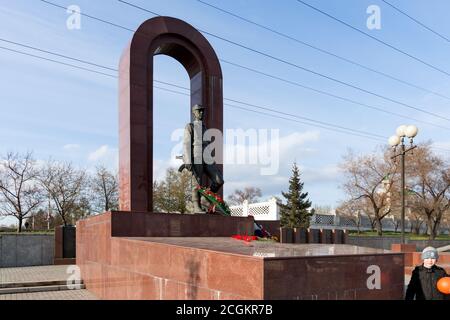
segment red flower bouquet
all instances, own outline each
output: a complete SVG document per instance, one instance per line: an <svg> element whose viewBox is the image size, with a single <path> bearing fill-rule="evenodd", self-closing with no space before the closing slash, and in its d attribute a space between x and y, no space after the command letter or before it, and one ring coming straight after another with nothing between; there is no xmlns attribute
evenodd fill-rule
<svg viewBox="0 0 450 320"><path fill-rule="evenodd" d="M208 188L200 187L202 186L197 186L197 190L201 196L202 196L208 201L210 205L207 212L212 213L218 212L221 214L227 216L231 216L231 211L228 206L222 198L217 194L213 192Z"/></svg>

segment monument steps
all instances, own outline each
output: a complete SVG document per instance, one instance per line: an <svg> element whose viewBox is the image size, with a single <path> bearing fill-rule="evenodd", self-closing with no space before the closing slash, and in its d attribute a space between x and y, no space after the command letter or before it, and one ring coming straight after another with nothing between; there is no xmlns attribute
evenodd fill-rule
<svg viewBox="0 0 450 320"><path fill-rule="evenodd" d="M69 290L77 290L86 289L85 285L82 280L81 283L77 285L68 285L66 281L59 281L48 281L32 282L8 283L4 283L0 284L0 295L5 294L27 293L36 292L56 291Z"/></svg>

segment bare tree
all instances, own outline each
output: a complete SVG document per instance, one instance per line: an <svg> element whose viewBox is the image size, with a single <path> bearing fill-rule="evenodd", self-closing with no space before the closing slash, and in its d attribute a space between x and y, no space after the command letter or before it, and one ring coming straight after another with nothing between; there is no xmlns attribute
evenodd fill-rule
<svg viewBox="0 0 450 320"><path fill-rule="evenodd" d="M50 215L48 211L41 208L37 212L32 214L31 216L27 218L27 220L32 226L32 230L42 231L45 230L53 229L57 226L61 225L63 223L62 220L59 215L53 216L55 215Z"/></svg>
<svg viewBox="0 0 450 320"><path fill-rule="evenodd" d="M389 200L390 208L391 209L389 215L384 219L388 219L388 222L392 222L391 223L394 229L394 232L397 232L401 227L402 223L401 214L401 204L400 200L401 200L399 192L398 185L391 188L394 189L391 191ZM408 213L410 212L410 208L406 208L406 209L405 215L408 217L412 216Z"/></svg>
<svg viewBox="0 0 450 320"><path fill-rule="evenodd" d="M86 172L82 170L75 169L71 163L60 163L50 160L42 170L39 178L40 182L45 189L49 197L52 201L55 209L63 221L64 225L73 224L77 218L82 217L87 214L86 201L87 198L85 194Z"/></svg>
<svg viewBox="0 0 450 320"><path fill-rule="evenodd" d="M385 219L386 222L391 224L394 229L394 232L396 232L400 229L402 224L401 215L401 210L398 209L400 208L394 207L396 208L391 208L391 212Z"/></svg>
<svg viewBox="0 0 450 320"><path fill-rule="evenodd" d="M232 194L228 196L228 200L230 204L237 205L241 205L246 199L249 203L253 203L259 201L259 198L262 196L261 189L253 187L247 187L242 190L236 189Z"/></svg>
<svg viewBox="0 0 450 320"><path fill-rule="evenodd" d="M430 143L420 145L408 161L411 167L409 169L411 177L409 183L412 186L408 189L413 193L413 208L422 214L425 220L427 227L427 233L432 241L438 235L441 222L444 216L450 207L450 173L449 164L439 157L433 154L430 147Z"/></svg>
<svg viewBox="0 0 450 320"><path fill-rule="evenodd" d="M447 230L445 231L450 232L450 212L448 209L444 214L444 215L441 222L441 228Z"/></svg>
<svg viewBox="0 0 450 320"><path fill-rule="evenodd" d="M12 216L18 219L18 227L17 232L21 232L23 220L29 215L36 211L43 200L42 193L36 180L37 176L37 172L31 151L23 154L9 152L0 164L0 216Z"/></svg>
<svg viewBox="0 0 450 320"><path fill-rule="evenodd" d="M315 204L313 209L315 214L323 214L325 215L330 214L333 210L332 206L328 205L319 205Z"/></svg>
<svg viewBox="0 0 450 320"><path fill-rule="evenodd" d="M172 168L167 169L165 179L162 181L153 181L153 202L155 211L177 213L187 213L194 209L189 207L192 191L192 176L189 172L185 170L181 173Z"/></svg>
<svg viewBox="0 0 450 320"><path fill-rule="evenodd" d="M118 179L117 174L111 172L103 166L98 166L93 176L90 180L91 198L93 210L96 212L101 213L112 210L117 210L118 208L119 197L118 188Z"/></svg>
<svg viewBox="0 0 450 320"><path fill-rule="evenodd" d="M348 200L350 201L345 201L340 203L340 204L336 209L336 213L340 218L344 218L349 220L354 223L357 229L357 233L359 234L361 233L361 229L362 223L361 213L363 210L362 205L362 201L354 201Z"/></svg>
<svg viewBox="0 0 450 320"><path fill-rule="evenodd" d="M422 218L422 215L416 210L410 210L410 212L408 215L409 219L411 223L410 230L410 232L416 234L417 236L420 232L421 226L423 225L424 221Z"/></svg>
<svg viewBox="0 0 450 320"><path fill-rule="evenodd" d="M394 190L397 166L391 159L389 150L385 149L380 156L379 152L375 154L357 156L350 149L344 157L344 160L340 166L344 173L345 179L343 186L344 191L351 197L350 201L356 201L363 200L367 207L367 214L369 218L375 225L378 235L382 236L382 219L388 215L391 211L391 197Z"/></svg>

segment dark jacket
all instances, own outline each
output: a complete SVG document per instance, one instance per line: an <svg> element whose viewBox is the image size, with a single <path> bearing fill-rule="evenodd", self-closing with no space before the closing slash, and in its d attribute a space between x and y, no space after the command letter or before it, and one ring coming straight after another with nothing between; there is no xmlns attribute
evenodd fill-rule
<svg viewBox="0 0 450 320"><path fill-rule="evenodd" d="M414 300L414 298L417 300L448 300L450 297L450 295L446 295L438 291L437 287L437 283L440 278L448 276L443 268L435 265L431 268L426 268L422 265L418 266L413 270L410 282L408 285L405 300Z"/></svg>

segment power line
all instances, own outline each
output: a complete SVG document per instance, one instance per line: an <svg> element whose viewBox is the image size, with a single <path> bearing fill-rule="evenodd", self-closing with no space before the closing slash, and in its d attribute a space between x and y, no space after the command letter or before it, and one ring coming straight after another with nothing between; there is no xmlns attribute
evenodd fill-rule
<svg viewBox="0 0 450 320"><path fill-rule="evenodd" d="M380 138L384 139L384 142L388 137L377 134L370 133L365 131L354 129L335 124L329 123L298 115L281 111L278 109L273 107L271 108L242 101L228 98L224 98L225 101L229 101L241 104L255 108L276 113L279 114L296 118L308 121L313 122L320 125L332 126L338 129L347 130L357 134L362 134Z"/></svg>
<svg viewBox="0 0 450 320"><path fill-rule="evenodd" d="M359 130L353 129L338 125L300 116L279 111L280 110L265 107L234 99L224 98L226 100L254 107L255 108L266 110L277 114L281 114L304 120L310 122L298 121L287 118L284 119L294 121L301 123L343 133L355 135L372 139L381 140L380 138L386 139L387 137ZM113 75L82 67L43 57L12 49L0 46L1 49L16 53L51 62L94 73L118 79L117 75ZM156 82L182 89L189 90L188 88L162 81L154 80ZM191 96L189 94L155 86L156 88L188 96ZM234 106L236 108L259 113L258 112L247 108ZM280 118L284 118L284 117L273 115L272 116ZM271 115L267 113L263 113L261 114Z"/></svg>
<svg viewBox="0 0 450 320"><path fill-rule="evenodd" d="M343 61L369 71L380 75L390 79L406 85L435 95L446 99L450 101L450 97L446 96L442 94L398 78L394 76L378 70L372 68L347 58L343 57L332 52L321 48L284 33L281 32L274 29L253 21L239 15L216 6L201 0L197 0L198 2L241 20L261 28L275 34L300 44L320 52L336 58Z"/></svg>
<svg viewBox="0 0 450 320"><path fill-rule="evenodd" d="M387 114L396 116L402 118L411 120L433 126L446 130L450 130L450 128L433 123L422 120L412 117L386 110L382 108L364 103L344 97L325 91L304 85L300 83L269 74L258 70L237 64L223 59L219 59L220 61L237 67L242 68L255 73L283 82L309 90L317 93L323 95L331 97L354 104L355 105L363 107L370 109Z"/></svg>
<svg viewBox="0 0 450 320"><path fill-rule="evenodd" d="M0 38L0 42L1 41L23 47L34 50L44 53L49 54L67 59L75 61L94 66L112 71L117 71L117 69L112 68L84 60L57 53L50 51L45 50L37 47L28 45L26 44L20 43L3 38ZM45 0L40 0L43 1Z"/></svg>
<svg viewBox="0 0 450 320"><path fill-rule="evenodd" d="M432 123L410 117L397 113L386 110L373 106L339 96L323 91L315 89L310 87L304 86L295 82L281 78L275 77L275 79L282 81L286 81L287 83L307 89L325 95L361 106L381 112L392 115L407 119L426 124L432 126L447 130L450 130L450 128L445 127ZM153 81L161 83L189 91L191 90L188 88L176 85L166 82L155 80ZM248 69L254 72L270 77L274 77L274 76L252 69ZM232 101L239 102L233 99L224 98L224 100ZM236 64L223 60L220 61L228 63L234 65ZM240 103L251 106L253 105L239 101ZM247 68L248 67L239 66L243 68Z"/></svg>
<svg viewBox="0 0 450 320"><path fill-rule="evenodd" d="M19 54L28 56L47 61L56 63L78 69L98 74L115 78L117 78L117 76L97 71L91 69L78 66L71 64L66 63L52 59L47 58L39 56L24 52L0 46L0 49L5 50Z"/></svg>
<svg viewBox="0 0 450 320"><path fill-rule="evenodd" d="M365 32L355 27L344 21L337 18L330 14L311 5L301 0L296 1L300 3L338 22L376 41L388 47L421 63L427 66L448 76L450 76L450 73L425 61L394 46Z"/></svg>
<svg viewBox="0 0 450 320"><path fill-rule="evenodd" d="M354 129L349 129L349 128L338 125L332 124L325 122L312 119L305 117L300 116L293 114L280 111L272 108L264 107L257 105L240 101L239 100L227 99L223 99L225 100L234 102L242 104L256 108L273 112L280 114L297 118L313 122L318 124L331 126L335 127L339 129L350 130L355 133L359 133L372 136L381 138L385 139L388 138L384 136L363 131Z"/></svg>
<svg viewBox="0 0 450 320"><path fill-rule="evenodd" d="M368 136L364 134L351 133L337 129L334 129L327 127L319 125L313 125L309 123L276 115L264 112L253 110L246 108L229 104L224 102L224 106L230 107L258 114L266 115L267 116L281 119L294 122L303 124L315 127L318 127L333 131L360 137L382 142L385 142L387 138L379 135L369 134L372 136ZM156 86L153 87L164 91L186 96L190 96L190 94ZM432 146L431 145L431 149L438 150L450 153L450 150L448 149ZM169 85L173 85L167 82L157 81ZM385 139L381 139L373 136L383 137ZM190 89L178 86L180 88L189 90ZM236 101L236 102L246 104L246 103ZM230 99L223 99L226 100L232 100ZM278 112L275 109L274 112ZM349 129L352 130L354 129ZM365 133L368 134L370 133Z"/></svg>
<svg viewBox="0 0 450 320"><path fill-rule="evenodd" d="M316 89L285 79L270 75L254 69L248 68L225 60L219 59L223 62L228 63L235 66L247 69L253 72L261 74L265 76L269 77L297 86L328 96L348 102L353 104L371 109L391 115L392 115L422 123L432 126L440 128L446 130L450 130L450 128L442 126L432 123L421 120L393 112L371 105L366 104L353 100ZM157 82L183 89L189 91L191 90L188 88L172 84L165 82L154 80ZM235 101L232 99L224 98L224 100Z"/></svg>
<svg viewBox="0 0 450 320"><path fill-rule="evenodd" d="M197 28L197 30L203 33L237 46L245 49L249 51L254 52L271 59L293 67L307 72L326 79L340 84L357 90L365 93L408 108L414 110L445 120L450 122L450 118L445 117L412 105L393 99L352 84L307 68L292 62L276 57L272 55L225 38ZM154 14L155 13L144 8L130 3L123 0L117 0L120 2L149 13Z"/></svg>
<svg viewBox="0 0 450 320"><path fill-rule="evenodd" d="M271 114L264 112L253 110L246 108L229 104L224 104L224 105L229 107L246 111L267 116L281 119L294 122L303 124L315 127L317 127L336 132L347 134L349 134L353 136L357 136L368 139L373 140L380 142L385 140L365 135L354 133L343 131L344 130L334 129L319 125L312 125L312 124L297 120L280 116Z"/></svg>
<svg viewBox="0 0 450 320"><path fill-rule="evenodd" d="M221 61L235 66L250 71L263 75L270 77L277 80L295 85L303 88L309 90L322 94L326 95L361 106L382 112L388 114L394 115L403 118L412 120L444 129L446 130L450 130L449 128L432 123L417 119L407 116L393 112L388 111L381 108L362 103L346 98L342 97L320 90L316 89L288 80L275 76L266 73L225 60L219 59ZM92 16L81 13L80 14L114 26L117 26L129 31L136 32L130 29ZM50 4L59 8L66 10L66 8L62 6L55 4L45 0L39 0L45 3ZM155 15L157 15L155 12L142 8ZM428 113L426 110L420 110L423 112ZM110 67L105 67L108 69ZM122 2L124 1L118 0Z"/></svg>
<svg viewBox="0 0 450 320"><path fill-rule="evenodd" d="M424 28L448 42L450 42L449 38L446 37L440 33L434 30L418 20L408 14L392 4L387 1L383 0L382 1L391 7L395 10L407 17Z"/></svg>
<svg viewBox="0 0 450 320"><path fill-rule="evenodd" d="M338 129L327 127L328 126L336 127L335 125L323 123L326 125L313 124L306 122L284 117L274 114L258 111L239 106L233 105L228 103L224 103L224 106L231 107L237 109L244 110L250 112L264 115L303 124L315 127L317 127L332 131L361 137L377 141L386 141L387 137L382 136L361 131L342 127L336 126L343 129ZM169 89L156 86L153 87L165 91L186 96L190 96L190 94ZM254 105L257 108L265 109L275 113L280 113L275 110ZM309 120L307 121L320 122L313 120ZM386 138L384 139L376 138L378 137ZM244 103L244 104L251 105L251 104ZM230 99L223 99L226 100L232 100ZM235 101L239 103L243 102ZM343 131L347 129L349 131ZM293 115L295 117L299 117L294 115ZM354 133L359 132L361 133Z"/></svg>
<svg viewBox="0 0 450 320"><path fill-rule="evenodd" d="M259 74L292 85L324 95L370 109L387 114L411 120L433 126L446 130L450 130L450 128L442 126L397 113L383 109L382 108L367 104L350 99L324 91L307 86L300 83L279 77L248 67L232 62L223 59L219 59L221 62ZM53 55L85 64L105 69L111 71L118 72L118 69L102 65L85 60L69 56L40 48L26 44L21 43L2 38L0 40L5 42L26 48L31 49L48 54ZM171 84L166 83L166 84L188 90L190 89ZM6 49L11 51L20 52L12 49ZM85 69L88 71L94 72L92 69ZM105 74L101 72L95 71L95 73ZM42 57L36 56L34 56L40 58ZM157 79L155 82L159 82ZM68 64L70 66L74 65Z"/></svg>
<svg viewBox="0 0 450 320"><path fill-rule="evenodd" d="M94 20L102 22L118 28L120 28L131 32L135 32L135 30L131 29L115 23L92 16L87 14L83 12L79 12L80 15L90 18ZM40 0L40 1L52 6L63 9L63 10L67 10L67 8L61 5L45 0Z"/></svg>
<svg viewBox="0 0 450 320"><path fill-rule="evenodd" d="M275 114L268 113L254 110L239 106L228 104L230 103L224 103L224 105L230 107L268 116L281 119L295 122L336 132L362 137L368 139L384 142L387 137L359 130L349 128L299 116L297 115L281 112L279 110L248 103L243 101L226 98L223 100L231 101L242 104L269 111ZM117 75L108 74L87 68L78 66L55 60L8 48L0 46L1 49L39 59L74 68L118 79ZM156 86L153 87L164 91L180 94L186 96L190 96L190 94ZM186 90L190 90L189 88L158 80L153 80L156 82ZM316 124L284 117L276 114L283 114L294 117L315 123ZM450 152L450 150L437 147L431 147L434 149Z"/></svg>

